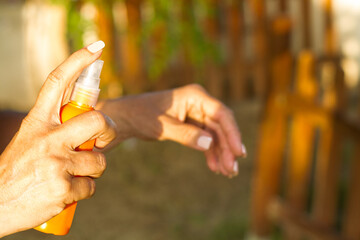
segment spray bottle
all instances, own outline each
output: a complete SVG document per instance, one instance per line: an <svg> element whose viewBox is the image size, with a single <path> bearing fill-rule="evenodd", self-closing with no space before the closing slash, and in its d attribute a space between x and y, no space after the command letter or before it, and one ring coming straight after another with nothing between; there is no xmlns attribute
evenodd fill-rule
<svg viewBox="0 0 360 240"><path fill-rule="evenodd" d="M60 119L62 123L82 113L94 110L94 106L96 105L100 90L99 87L101 71L104 63L102 60L97 60L82 71L80 76L76 82L70 98L70 102L63 106L60 110ZM56 235L66 235L70 230L76 207L77 202L67 205L61 213L34 229L46 233L50 233ZM94 140L90 140L84 143L75 149L77 151L92 151L95 143L95 138Z"/></svg>

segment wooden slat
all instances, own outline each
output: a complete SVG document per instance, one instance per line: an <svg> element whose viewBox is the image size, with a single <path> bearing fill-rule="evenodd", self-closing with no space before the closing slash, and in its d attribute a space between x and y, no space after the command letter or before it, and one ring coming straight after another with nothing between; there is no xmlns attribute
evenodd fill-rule
<svg viewBox="0 0 360 240"><path fill-rule="evenodd" d="M302 20L302 28L303 44L303 48L306 49L311 49L311 26L312 28L311 22L311 18L310 11L311 1L309 0L301 0L300 2L301 6Z"/></svg>
<svg viewBox="0 0 360 240"><path fill-rule="evenodd" d="M278 193L283 160L283 156L286 136L286 114L285 110L277 105L275 97L271 97L268 101L267 112L260 127L261 134L257 152L258 156L257 155L256 169L254 173L252 187L253 185L252 200L252 207L251 230L255 235L262 236L268 236L271 231L271 224L267 216L266 210L269 202Z"/></svg>
<svg viewBox="0 0 360 240"><path fill-rule="evenodd" d="M141 50L138 39L139 39L141 28L141 8L142 0L124 0L127 16L127 30L124 41L122 43L122 52L124 79L124 85L126 93L137 93L142 92L145 84L143 81L144 80L143 71L143 63L141 54Z"/></svg>
<svg viewBox="0 0 360 240"><path fill-rule="evenodd" d="M306 203L309 192L308 188L310 181L311 164L315 143L315 130L316 126L302 111L293 113L292 118L290 144L288 179L286 189L286 198L288 203L296 210L300 212L306 210ZM299 57L297 71L297 76L295 82L295 92L305 100L314 103L318 92L318 87L314 75L314 57L312 53L308 51L303 51ZM290 226L289 228L285 228L286 239L297 240L302 236Z"/></svg>
<svg viewBox="0 0 360 240"><path fill-rule="evenodd" d="M228 61L229 85L230 95L232 100L240 100L246 98L248 91L246 79L246 71L248 71L244 68L243 43L244 27L243 4L243 0L231 0L227 7L227 16L228 38L228 55L229 53Z"/></svg>
<svg viewBox="0 0 360 240"><path fill-rule="evenodd" d="M205 69L206 69L205 76L206 74L205 80L205 84L208 91L214 96L218 98L222 99L224 92L224 83L223 70L221 65L213 59L209 59L206 64ZM220 37L219 7L222 1L218 0L206 0L208 6L208 10L205 22L205 31L208 38L217 46L219 45Z"/></svg>
<svg viewBox="0 0 360 240"><path fill-rule="evenodd" d="M322 0L322 4L324 14L325 22L325 29L324 50L324 54L327 55L335 55L337 52L337 48L336 44L337 44L336 40L335 27L333 21L333 0Z"/></svg>
<svg viewBox="0 0 360 240"><path fill-rule="evenodd" d="M252 40L254 48L254 53L255 63L253 71L254 83L254 88L256 97L263 99L267 95L269 82L268 81L269 72L268 57L268 35L267 31L265 10L266 8L266 0L248 0L249 4L249 9L253 18L254 23Z"/></svg>
<svg viewBox="0 0 360 240"><path fill-rule="evenodd" d="M313 220L324 227L329 228L334 228L336 219L337 207L337 190L341 160L339 153L340 153L341 137L339 131L335 127L330 125L328 129L322 129L319 143L317 163L316 166L314 192L313 209Z"/></svg>
<svg viewBox="0 0 360 240"><path fill-rule="evenodd" d="M266 212L269 202L274 196L278 194L280 180L282 169L287 129L287 108L286 95L284 90L289 88L292 69L292 58L290 52L281 52L273 59L271 79L277 79L274 83L276 91L272 92L268 99L263 120L261 126L261 132L260 141L258 147L258 153L255 173L253 185L252 204L252 211L251 228L254 234L261 236L267 236L271 230L271 225Z"/></svg>
<svg viewBox="0 0 360 240"><path fill-rule="evenodd" d="M101 90L101 96L105 98L114 98L119 97L122 93L122 87L119 81L119 78L115 63L119 62L115 57L116 48L115 35L116 31L115 30L113 15L112 13L113 1L111 0L97 2L98 14L97 13L98 18L97 21L99 32L99 38L103 40L106 44L106 49L105 47L102 54L102 58L106 63L103 67L102 73Z"/></svg>
<svg viewBox="0 0 360 240"><path fill-rule="evenodd" d="M343 221L343 226L342 233L346 239L351 240L356 240L360 239L360 229L359 225L360 221L360 176L360 141L358 141L350 170L350 177L348 191L348 197L347 197L345 213Z"/></svg>
<svg viewBox="0 0 360 240"><path fill-rule="evenodd" d="M352 134L358 138L353 138L355 149L351 164L350 171L349 183L347 192L348 192L345 208L342 231L343 235L349 240L356 240L360 239L360 229L358 225L360 221L360 174L360 127L359 123L360 115L360 109L359 107L357 119L352 121L348 120L342 121L348 124L345 126L351 126L350 131L347 132Z"/></svg>
<svg viewBox="0 0 360 240"><path fill-rule="evenodd" d="M181 49L179 62L178 66L179 76L178 84L182 84L183 85L194 82L195 78L196 70L193 65L192 67L191 61L191 57L189 45L188 41L183 41L185 42L181 45ZM194 9L194 0L181 0L181 21L183 21L185 25L186 24L195 24ZM185 39L187 38L183 36Z"/></svg>
<svg viewBox="0 0 360 240"><path fill-rule="evenodd" d="M344 134L338 121L334 117L328 126L321 129L316 168L313 207L313 220L325 227L334 228L335 226L337 210L338 190L339 179L342 160L340 156ZM343 92L345 91L343 83L343 76L339 70L340 68L337 62L333 62L330 64L325 64L325 71L323 71L322 81L323 91L323 99L322 103L324 107L332 111L340 114L344 111L345 101Z"/></svg>

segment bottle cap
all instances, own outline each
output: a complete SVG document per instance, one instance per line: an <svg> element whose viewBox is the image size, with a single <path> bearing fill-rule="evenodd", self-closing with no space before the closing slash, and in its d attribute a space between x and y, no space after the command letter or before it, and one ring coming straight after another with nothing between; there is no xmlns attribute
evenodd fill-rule
<svg viewBox="0 0 360 240"><path fill-rule="evenodd" d="M105 61L100 60L96 60L96 61L83 70L78 80L77 79L77 84L81 84L83 86L87 88L99 89L100 80L100 76L104 62Z"/></svg>
<svg viewBox="0 0 360 240"><path fill-rule="evenodd" d="M78 103L83 104L94 107L96 104L100 91L99 87L100 83L100 76L104 61L100 60L96 60L96 61L83 70L81 74L75 84L70 100Z"/></svg>

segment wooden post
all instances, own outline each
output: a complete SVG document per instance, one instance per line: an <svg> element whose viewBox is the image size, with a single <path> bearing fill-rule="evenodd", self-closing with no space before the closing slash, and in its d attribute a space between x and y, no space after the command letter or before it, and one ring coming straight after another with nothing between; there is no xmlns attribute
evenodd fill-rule
<svg viewBox="0 0 360 240"><path fill-rule="evenodd" d="M335 55L337 52L335 28L333 22L333 15L332 17L333 11L333 5L332 0L322 0L323 2L323 6L325 21L325 30L324 49L324 53L331 56Z"/></svg>
<svg viewBox="0 0 360 240"><path fill-rule="evenodd" d="M347 197L345 213L343 221L343 226L342 233L345 239L352 240L356 240L360 239L360 229L358 224L360 221L360 187L359 189L360 183L360 160L359 162L360 156L360 143L357 141L355 151L350 170L350 174L348 190L348 197Z"/></svg>
<svg viewBox="0 0 360 240"><path fill-rule="evenodd" d="M310 179L312 156L315 144L315 126L309 119L307 115L300 111L293 114L291 127L289 163L288 168L288 175L286 191L286 197L288 204L298 212L303 212L306 208L306 203L308 195ZM300 55L298 60L297 75L295 81L295 95L301 98L302 101L305 101L311 104L315 104L318 91L318 87L314 75L314 57L311 51L303 51ZM286 239L297 240L295 239L300 239L301 235L297 231L293 231L292 227L287 227L285 230Z"/></svg>
<svg viewBox="0 0 360 240"><path fill-rule="evenodd" d="M269 203L278 193L280 184L287 131L287 94L290 87L292 68L292 59L290 51L287 45L281 45L274 46L274 58L271 65L271 71L272 87L267 102L263 122L262 120L260 140L258 147L258 153L253 185L252 202L252 209L251 229L254 234L263 237L269 236L271 229L270 221L267 214ZM286 41L290 27L287 18L279 18L274 21L272 25L273 34L275 39L281 39Z"/></svg>
<svg viewBox="0 0 360 240"><path fill-rule="evenodd" d="M101 86L102 90L100 96L113 98L118 97L122 94L122 87L120 81L119 75L117 73L115 52L116 54L116 47L115 30L112 10L113 4L113 0L107 0L105 1L97 1L98 17L97 22L99 34L99 38L103 40L106 44L106 48L104 48L101 59L105 62L102 72L102 77Z"/></svg>
<svg viewBox="0 0 360 240"><path fill-rule="evenodd" d="M269 201L273 199L278 192L280 179L282 168L287 127L286 124L286 108L285 104L286 99L280 96L270 95L266 109L265 116L260 127L260 140L257 149L257 156L256 167L253 178L252 188L253 190L251 204L252 202L251 213L251 232L257 236L262 237L267 237L271 232L271 224L267 214Z"/></svg>
<svg viewBox="0 0 360 240"><path fill-rule="evenodd" d="M125 38L123 42L122 49L123 56L122 59L122 63L124 75L124 84L125 92L130 93L140 93L144 87L145 83L144 84L143 64L141 54L140 42L141 20L141 6L142 0L125 0L125 4L127 12L127 30Z"/></svg>
<svg viewBox="0 0 360 240"><path fill-rule="evenodd" d="M252 230L256 235L263 236L267 236L270 232L270 222L267 215L267 210L269 202L278 193L281 173L282 169L283 157L286 140L287 124L287 93L290 87L292 68L292 59L288 43L289 34L291 25L286 17L279 17L273 21L271 26L272 34L272 40L279 44L273 45L273 60L271 63L271 91L268 98L265 112L265 116L261 128L261 137L258 149L257 167L255 173L253 187L254 185L252 212ZM271 161L268 160L271 155Z"/></svg>
<svg viewBox="0 0 360 240"><path fill-rule="evenodd" d="M196 74L193 67L190 62L190 51L189 47L188 42L183 42L181 45L180 59L179 60L180 64L179 65L181 69L177 70L182 73L177 75L180 75L182 79L179 79L181 84L183 85L194 82L195 74ZM181 20L185 26L185 24L194 24L195 22L193 11L194 11L194 1L192 0L181 0Z"/></svg>
<svg viewBox="0 0 360 240"><path fill-rule="evenodd" d="M243 12L243 0L231 0L227 7L227 15L228 37L228 55L229 53L227 68L228 66L229 82L229 88L231 100L240 100L246 98L248 92L246 78L246 69L244 65L245 61L243 59L243 22L244 20L242 12Z"/></svg>
<svg viewBox="0 0 360 240"><path fill-rule="evenodd" d="M340 126L336 120L334 115L332 120L326 125L321 128L318 155L316 166L315 175L314 196L312 213L314 221L320 224L324 227L331 228L335 227L337 204L337 188L339 180L341 161L342 160L340 156L344 136ZM334 113L341 115L345 111L346 100L344 97L344 90L345 92L343 73L338 62L333 60L324 65L326 71L323 72L323 106Z"/></svg>
<svg viewBox="0 0 360 240"><path fill-rule="evenodd" d="M360 239L360 229L358 225L360 221L360 187L359 189L360 183L360 160L359 162L360 156L360 143L359 138L354 138L355 148L354 155L352 159L350 171L350 175L348 189L348 195L345 207L346 206L344 214L343 223L342 233L346 239L351 240L356 240ZM358 110L358 121L360 118L360 107Z"/></svg>
<svg viewBox="0 0 360 240"><path fill-rule="evenodd" d="M325 227L334 227L335 223L337 202L337 187L339 176L339 170L341 162L340 156L341 146L343 135L337 124L333 122L321 129L321 135L315 177L314 199L313 206L313 215L314 221L321 223ZM323 100L323 106L333 112L340 114L344 109L345 100L343 97L344 88L343 79L339 62L334 58L336 53L335 33L332 18L332 0L323 0L323 8L325 19L325 26L324 53L326 57L331 57L330 61L323 63L322 72Z"/></svg>
<svg viewBox="0 0 360 240"><path fill-rule="evenodd" d="M327 126L322 128L319 149L318 159L316 168L314 193L313 210L313 220L324 227L329 228L334 228L335 226L337 199L337 187L339 177L340 159L340 154L341 144L340 134L335 127L333 122Z"/></svg>
<svg viewBox="0 0 360 240"><path fill-rule="evenodd" d="M268 78L269 74L268 57L268 46L267 32L265 10L266 4L264 0L248 0L250 4L250 10L254 18L254 30L253 34L254 54L255 59L253 71L254 81L254 88L256 97L262 99L266 97L268 89Z"/></svg>
<svg viewBox="0 0 360 240"><path fill-rule="evenodd" d="M222 99L224 92L224 83L222 67L218 61L217 63L214 59L210 59L205 65L205 86L208 90L210 94L216 97ZM205 27L206 33L212 43L218 46L219 42L220 33L219 22L219 8L221 1L217 0L206 0L208 6L208 10L207 15L205 22Z"/></svg>
<svg viewBox="0 0 360 240"><path fill-rule="evenodd" d="M311 21L310 8L311 4L310 0L301 0L300 3L301 1L302 13L302 20L303 18L302 25L303 47L305 49L311 49Z"/></svg>

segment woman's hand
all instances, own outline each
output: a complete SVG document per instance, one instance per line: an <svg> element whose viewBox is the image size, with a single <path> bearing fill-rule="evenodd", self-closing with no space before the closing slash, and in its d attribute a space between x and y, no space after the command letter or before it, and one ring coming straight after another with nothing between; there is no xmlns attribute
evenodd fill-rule
<svg viewBox="0 0 360 240"><path fill-rule="evenodd" d="M219 101L211 96L199 85L194 84L171 90L126 97L118 99L106 101L98 104L98 108L112 118L116 123L118 127L118 137L116 143L131 137L136 137L144 139L165 140L171 140L204 152L210 169L215 172L220 172L227 176L235 176L238 172L238 165L235 159L238 156L246 156L246 150L241 141L240 133L233 115L232 111Z"/></svg>
<svg viewBox="0 0 360 240"><path fill-rule="evenodd" d="M115 128L112 121L103 114L97 111L88 112L71 119L63 124L60 124L59 111L66 94L83 69L101 56L101 48L95 49L94 44L80 50L72 55L56 69L51 73L42 88L35 105L23 121L19 130L0 157L0 237L37 226L61 212L67 204L83 199L88 198L94 194L95 188L94 178L100 177L106 167L106 161L103 153L85 151L77 152L75 148L88 140L96 138L96 147L103 148L115 138Z"/></svg>

